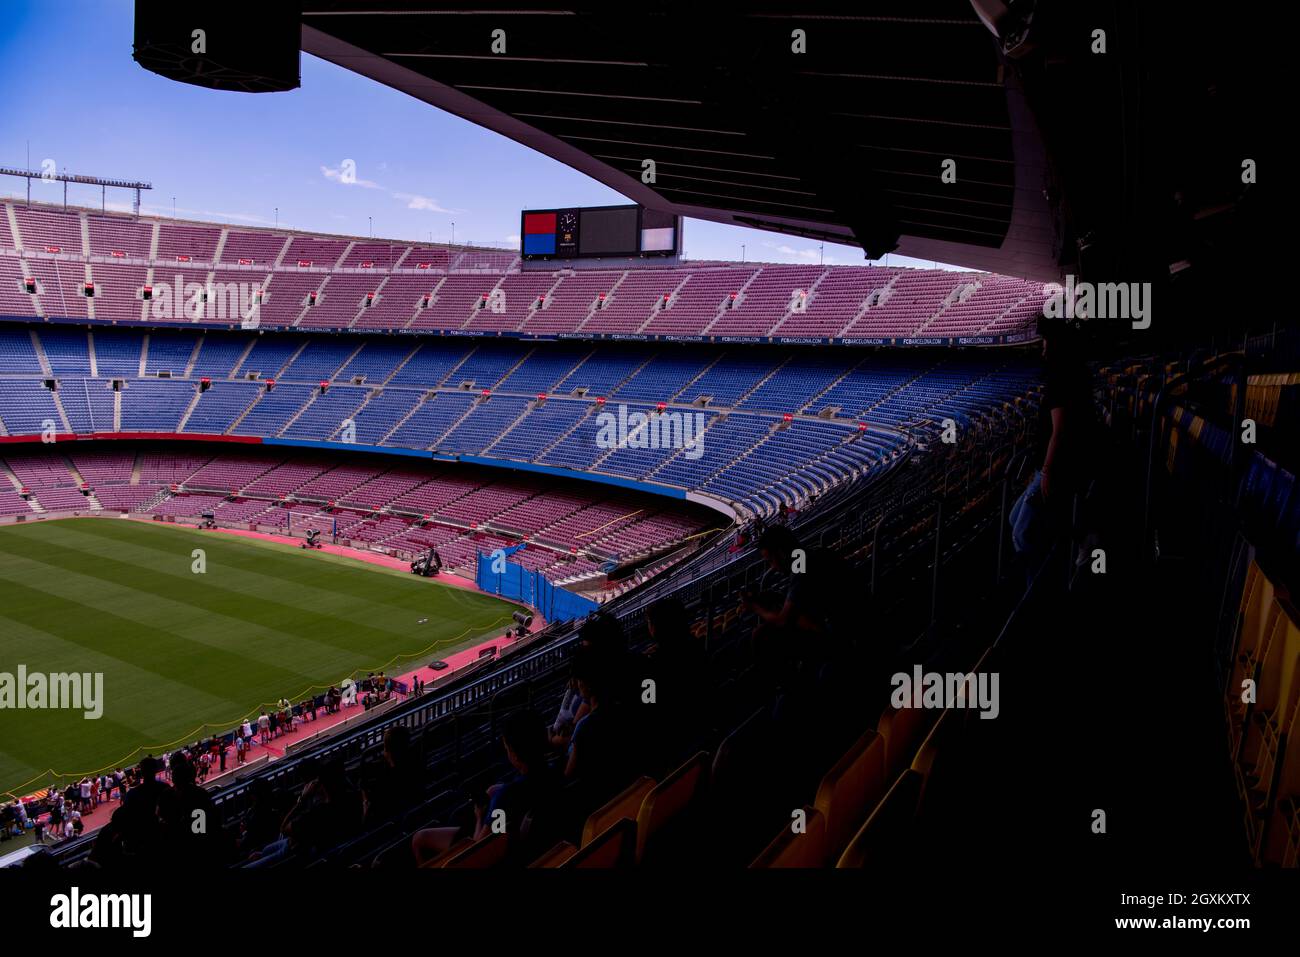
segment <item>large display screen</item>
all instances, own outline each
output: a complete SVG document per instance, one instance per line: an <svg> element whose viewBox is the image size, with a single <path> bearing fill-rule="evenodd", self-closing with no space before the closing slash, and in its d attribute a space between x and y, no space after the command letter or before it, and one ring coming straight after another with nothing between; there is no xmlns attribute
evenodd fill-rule
<svg viewBox="0 0 1300 957"><path fill-rule="evenodd" d="M579 253L584 256L595 255L613 255L626 254L629 250L638 252L639 207L626 207L611 209L594 209L583 211L581 215L581 229L579 245Z"/></svg>
<svg viewBox="0 0 1300 957"><path fill-rule="evenodd" d="M663 257L676 255L679 245L680 227L677 215L649 210L636 205L523 211L521 219L521 254L526 259L556 259L647 256Z"/></svg>

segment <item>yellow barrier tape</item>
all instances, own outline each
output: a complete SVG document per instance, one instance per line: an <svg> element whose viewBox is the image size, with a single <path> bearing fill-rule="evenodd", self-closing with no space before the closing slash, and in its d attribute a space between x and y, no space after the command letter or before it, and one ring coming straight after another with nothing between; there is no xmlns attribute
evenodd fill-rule
<svg viewBox="0 0 1300 957"><path fill-rule="evenodd" d="M264 708L277 706L279 702L263 702L233 721L213 722L205 723L174 741L165 744L138 747L127 756L100 769L77 772L60 772L49 769L10 790L0 791L0 795L15 799L30 793L30 787L51 777L56 779L46 789L61 779L77 780L134 764L136 757L166 751L172 748L201 738L206 728L228 729L239 725L248 718L258 715ZM379 666L356 668L345 677L351 677L361 672L383 671L401 659L421 657L440 647L460 641L473 632L485 632L513 619L507 615L482 628L470 627L457 636L436 641L420 651L396 655ZM332 685L310 686L296 695L288 696L291 702L298 700L317 690L328 690Z"/></svg>
<svg viewBox="0 0 1300 957"><path fill-rule="evenodd" d="M613 524L636 515L643 511L642 509L637 509L633 511L617 517L602 525L588 532L575 536L575 538L586 538L592 536Z"/></svg>

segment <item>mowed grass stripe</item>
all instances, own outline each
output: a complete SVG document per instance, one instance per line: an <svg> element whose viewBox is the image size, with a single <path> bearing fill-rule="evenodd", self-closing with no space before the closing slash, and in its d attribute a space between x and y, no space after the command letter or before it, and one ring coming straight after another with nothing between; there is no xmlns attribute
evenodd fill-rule
<svg viewBox="0 0 1300 957"><path fill-rule="evenodd" d="M201 533L171 525L146 525L154 534L142 537L138 532L141 523L99 520L68 528L59 528L60 533L76 537L77 547L95 549L94 540L104 542L102 554L113 554L117 546L156 551L163 560L156 567L169 569L179 557L183 557L182 566L188 571L193 547L204 548L210 565L226 561L234 568L253 567L259 578L269 577L295 584L309 592L331 597L340 591L362 601L371 602L377 579L348 575L331 582L331 588L321 585L321 565L345 568L350 571L361 569L372 575L392 579L400 584L388 583L402 592L419 593L411 588L420 585L403 572L375 565L358 566L356 560L253 538L235 538L219 534ZM478 607L484 597L469 591L457 591L450 599L467 607ZM136 556L142 561L146 560L142 551Z"/></svg>
<svg viewBox="0 0 1300 957"><path fill-rule="evenodd" d="M225 711L244 702L238 677L261 663L232 655L223 655L197 676L186 655L175 657L166 647L166 642L177 642L175 635L161 635L154 640L142 641L135 632L119 632L111 618L101 620L98 641L87 637L69 616L86 615L91 606L76 603L54 607L43 594L36 593L37 602L6 602L0 618L0 670L12 673L23 663L29 672L48 674L67 671L101 673L113 676L113 688L104 687L110 702L121 703L133 718L129 725L144 732L157 730L147 711L138 709L135 697L141 694L153 701L185 701L187 709L211 710L214 705ZM277 679L299 682L308 677L283 667ZM161 669L157 655L148 654L152 647L169 656ZM11 713L0 711L0 720Z"/></svg>
<svg viewBox="0 0 1300 957"><path fill-rule="evenodd" d="M80 712L0 711L0 791L8 789L47 768L73 773L97 769L142 747L174 743L207 723L227 728L262 703L336 682L347 674L383 665L398 656L420 654L437 643L440 655L498 632L515 606L491 597L318 553L124 520L76 519L0 528L0 671L14 671L19 662L34 671L104 671L106 717L86 722ZM208 574L195 576L189 569L194 546L207 552Z"/></svg>
<svg viewBox="0 0 1300 957"><path fill-rule="evenodd" d="M82 719L68 746L78 761L78 767L98 767L89 763L123 756L105 754L105 748L122 741L133 740L160 743L171 739L163 736L175 722L196 711L220 710L226 712L244 705L238 698L210 695L187 684L178 684L146 669L134 666L0 614L0 660L12 671L14 658L25 654L23 664L42 673L95 672L105 673L104 695L107 700L104 717L91 721ZM60 712L48 711L0 711L0 763L6 755L28 769L22 781L48 769L48 747L43 743L51 732L58 733L65 718Z"/></svg>
<svg viewBox="0 0 1300 957"><path fill-rule="evenodd" d="M222 643L252 642L258 635L249 632L266 627L280 634L296 637L306 642L327 645L344 652L354 652L367 644L397 637L395 632L358 623L353 616L330 615L329 609L319 610L309 601L285 602L263 597L246 582L244 589L223 588L215 582L234 580L230 568L215 567L206 574L160 572L125 561L97 557L74 572L72 568L82 555L78 551L38 541L26 544L23 560L48 568L52 574L37 587L53 596L73 602L85 592L115 592L119 616L148 629L166 629L170 621L195 619L200 610L221 627L212 640ZM262 580L255 583L261 591L281 593L273 581ZM335 628L342 619L352 628L346 635ZM5 570L0 567L0 580L5 579ZM130 579L129 588L119 584ZM413 623L403 632L409 636Z"/></svg>
<svg viewBox="0 0 1300 957"><path fill-rule="evenodd" d="M25 556L38 558L56 546L100 556L101 560L148 568L186 589L186 601L212 610L200 597L208 591L237 591L259 601L284 595L300 614L322 614L350 621L361 631L382 620L397 606L418 610L429 601L429 591L408 576L397 576L366 568L367 576L356 576L357 564L316 563L317 555L291 549L272 551L252 547L241 541L147 526L154 534L142 546L133 541L85 534L84 530L60 530L61 536L31 544L42 546L44 551L25 550ZM464 626L489 629L500 614L490 617L482 613L492 608L493 599L461 589L439 599L444 619L457 616ZM207 573L197 576L191 569L193 547L204 549ZM90 525L138 531L139 525L91 519ZM294 586L288 589L273 588L275 581ZM464 609L458 617L455 608Z"/></svg>
<svg viewBox="0 0 1300 957"><path fill-rule="evenodd" d="M212 604L202 601L206 591L236 590L260 601L267 601L269 595L286 596L300 615L324 614L352 622L362 638L366 629L391 620L402 607L417 613L427 608L432 593L424 582L347 561L342 565L317 565L318 555L280 546L268 553L243 541L146 525L155 554L146 548L136 551L129 542L104 542L92 551L108 562L120 555L129 565L147 565L186 588L186 601L214 611ZM504 618L499 601L470 591L438 589L436 598L443 621L489 632ZM207 554L207 574L197 576L190 571L192 544L196 542ZM140 525L92 519L85 524L138 533ZM414 620L399 615L398 631L406 635ZM64 536L71 548L81 550L81 539ZM276 588L270 579L297 586L287 589ZM297 574L291 578L276 572L291 567ZM264 618L275 609L266 606L256 617ZM74 537L83 531L68 531ZM276 560L268 563L266 554ZM325 580L330 587L319 586Z"/></svg>
<svg viewBox="0 0 1300 957"><path fill-rule="evenodd" d="M245 676L254 674L281 687L303 688L311 682L305 674L190 642L173 631L145 629L95 606L50 595L6 580L3 620L51 632L65 643L83 648L83 662L54 661L43 646L6 648L0 668L13 674L22 663L30 673L103 671L103 716L94 720L85 719L82 712L68 710L0 711L0 736L6 752L13 752L12 739L29 741L21 750L23 763L37 769L22 775L0 763L0 786L8 791L48 768L71 773L93 770L119 760L137 748L167 743L205 722L234 719L258 701L242 701L237 693L248 686ZM156 734L141 730L141 724L157 730ZM150 673L142 682L138 674L142 669Z"/></svg>
<svg viewBox="0 0 1300 957"><path fill-rule="evenodd" d="M16 599L23 594L26 599L7 613L35 627L48 627L46 621L61 623L60 634L72 633L85 647L95 647L129 664L156 650L153 635L163 640L164 653L185 656L212 652L211 665L219 665L226 654L235 656L231 663L240 668L258 667L277 668L281 653L315 654L334 652L355 653L355 646L330 649L323 642L305 641L294 647L287 640L297 636L243 615L227 615L219 608L205 609L185 600L188 592L177 589L173 598L156 588L142 589L106 575L87 575L49 560L49 555L30 555L25 568L44 572L36 577L0 565L0 579ZM97 617L104 620L109 633L128 639L121 647L99 644L96 634L83 628L82 622ZM232 609L246 601L242 596L227 600ZM123 564L119 569L124 578L131 576L131 566ZM287 669L283 676L290 681L302 676ZM151 656L151 664L156 670L160 661ZM189 665L182 660L182 668L188 671ZM273 652L268 659L263 649ZM266 639L280 639L267 644Z"/></svg>
<svg viewBox="0 0 1300 957"><path fill-rule="evenodd" d="M415 581L404 571L377 565L358 565L357 560L320 551L304 550L297 546L253 538L233 538L219 534L201 533L165 524L149 525L157 534L141 539L135 532L141 522L93 521L66 531L70 534L99 538L112 546L124 544L128 547L154 550L166 556L169 568L177 553L176 537L184 539L185 568L190 564L189 554L194 547L204 548L211 566L214 555L229 561L232 567L253 567L259 577L272 577L328 598L341 593L365 602L373 602L377 579L364 576L348 575L332 581L330 587L321 586L320 563L393 580L388 585L393 594L408 595L415 601L424 596L418 586L429 583ZM496 600L469 590L445 589L444 602L467 609L491 607Z"/></svg>
<svg viewBox="0 0 1300 957"><path fill-rule="evenodd" d="M111 690L114 701L127 705L123 710L137 718L128 726L142 733L156 733L162 730L149 710L135 707L140 704L161 703L184 710L207 709L217 706L227 710L244 702L238 688L219 688L214 691L205 690L187 681L174 681L148 667L107 654L99 648L89 647L82 641L70 640L44 627L39 627L6 614L0 614L0 661L5 671L14 672L17 662L26 665L29 670L43 673L84 672L112 674L117 682ZM15 713L0 711L0 723Z"/></svg>
<svg viewBox="0 0 1300 957"><path fill-rule="evenodd" d="M117 606L109 610L144 627L173 632L175 621L198 621L217 626L210 640L254 658L261 643L255 630L265 624L278 635L302 639L304 655L313 653L311 645L326 644L348 655L395 640L413 651L411 636L417 631L412 613L428 610L429 602L445 595L446 589L432 590L426 584L398 578L401 588L396 600L374 605L366 610L372 621L401 621L388 628L375 628L356 621L356 617L320 613L307 601L289 603L261 597L257 591L287 594L264 576L249 573L239 593L214 583L236 577L228 566L218 573L210 563L206 576L190 573L187 554L184 572L164 571L156 581L137 569L137 561L122 562L102 556L90 561L82 552L39 539L22 542L23 561L41 563L61 573L44 577L37 587L73 602L108 585ZM443 614L440 622L449 626L464 625L479 633L492 632L507 616L499 602L493 619L474 621ZM152 597L152 601L125 592L121 583L129 580L131 590ZM351 577L356 567L336 569L335 577ZM166 537L175 533L146 526L146 531ZM479 603L491 603L496 600L472 594ZM400 607L409 605L413 612L401 615ZM195 607L209 613L203 617L193 614ZM223 628L218 615L231 619ZM89 580L77 581L76 574L85 574ZM109 524L101 520L90 520L90 524ZM83 566L76 573L69 570L75 565ZM340 617L349 627L339 628Z"/></svg>
<svg viewBox="0 0 1300 957"><path fill-rule="evenodd" d="M77 717L67 745L69 759L77 761L77 767L91 769L101 766L97 762L124 756L119 754L105 755L119 742L129 740L164 741L156 736L169 722L192 710L196 701L230 707L230 703L210 698L187 686L177 685L143 669L129 666L64 640L58 636L0 615L0 662L12 663L16 649L39 649L39 661L23 661L31 668L38 668L47 673L85 671L106 673L105 695L125 705L107 710L100 719L91 721ZM66 712L46 711L0 711L0 765L15 766L13 785L29 780L49 769L47 739L65 733L68 722ZM154 720L124 722L115 717L128 715L143 719L153 715ZM111 689L107 687L107 674L118 674ZM152 701L153 707L137 706Z"/></svg>
<svg viewBox="0 0 1300 957"><path fill-rule="evenodd" d="M90 596L91 604L78 601L55 590L31 588L3 574L6 617L37 628L46 628L66 641L100 653L127 665L138 665L168 679L213 694L230 685L231 677L254 670L269 672L278 685L284 687L305 681L306 674L275 666L266 661L193 640L176 631L112 613L105 607L110 602ZM36 648L27 660L13 662L27 664L29 672L38 670L41 656ZM192 666L197 657L202 659L206 666L198 671ZM139 597L134 600L141 608L147 607Z"/></svg>
<svg viewBox="0 0 1300 957"><path fill-rule="evenodd" d="M106 716L94 721L78 719L83 727L73 729L45 718L57 712L19 712L26 719L32 719L28 728L16 729L0 738L0 766L6 769L7 778L0 779L0 797L17 797L48 785L52 780L46 772L54 770L48 762L49 752L45 743L53 735L64 738L67 743L62 753L76 771L88 773L125 762L126 754L113 751L119 741L139 739L152 740L132 726L115 722Z"/></svg>

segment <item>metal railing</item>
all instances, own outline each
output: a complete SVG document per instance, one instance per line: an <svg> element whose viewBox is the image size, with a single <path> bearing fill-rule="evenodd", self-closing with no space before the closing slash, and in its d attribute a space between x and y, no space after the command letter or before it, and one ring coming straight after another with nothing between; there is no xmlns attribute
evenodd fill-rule
<svg viewBox="0 0 1300 957"><path fill-rule="evenodd" d="M989 453L988 468L976 471L971 463L961 470L961 481L952 481L958 467L946 456L914 455L910 449L895 457L877 471L826 494L813 511L794 516L790 525L802 541L825 543L833 533L835 547L855 551L871 543L871 579L873 595L879 578L890 569L880 561L880 532L893 520L905 525L897 540L909 539L906 530L933 512L932 526L900 561L928 543L933 548L929 611L932 624L942 601L943 529L950 529L959 542L964 520L959 509L944 519L944 502L1001 489L1001 509L983 514L983 527L994 517L1005 526L1011 471L1024 430L1024 418L1008 421L999 436L982 435L997 442ZM499 694L560 673L571 652L580 622L554 624L524 646L511 647L499 658L449 678L446 687L436 688L278 761L273 762L213 791L213 803L235 808L246 802L255 781L294 781L305 762L336 758L351 762L382 746L385 730L398 724L419 733L475 714ZM734 598L739 586L761 582L766 565L752 548L733 550L733 536L722 533L682 563L608 603L604 610L617 616L629 631L639 630L648 605L671 594L705 615L707 647L718 607ZM51 850L64 863L86 856L94 836L88 835ZM1010 449L1007 467L994 475L999 454ZM457 725L453 764L459 755L461 727ZM999 534L998 576L1001 580L1002 538Z"/></svg>

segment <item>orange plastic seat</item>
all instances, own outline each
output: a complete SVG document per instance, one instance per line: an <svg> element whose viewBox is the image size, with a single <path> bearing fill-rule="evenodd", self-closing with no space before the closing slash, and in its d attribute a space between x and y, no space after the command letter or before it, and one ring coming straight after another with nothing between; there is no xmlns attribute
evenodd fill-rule
<svg viewBox="0 0 1300 957"><path fill-rule="evenodd" d="M888 866L888 862L895 858L909 836L921 789L922 775L909 768L897 780L854 837L836 864L836 868L864 868L870 866Z"/></svg>
<svg viewBox="0 0 1300 957"><path fill-rule="evenodd" d="M826 820L814 807L804 807L804 829L795 831L793 820L782 829L750 865L751 869L794 868L821 868L826 857Z"/></svg>
<svg viewBox="0 0 1300 957"><path fill-rule="evenodd" d="M590 814L585 823L580 846L584 847L593 839L604 832L618 820L625 818L635 821L645 798L655 787L655 780L643 775L600 808Z"/></svg>
<svg viewBox="0 0 1300 957"><path fill-rule="evenodd" d="M668 827L682 824L684 818L700 807L700 800L706 788L710 766L710 757L708 753L700 751L668 776L645 796L637 818L637 839L636 860L638 864L644 860L647 850Z"/></svg>
<svg viewBox="0 0 1300 957"><path fill-rule="evenodd" d="M636 823L630 819L624 818L617 821L561 864L562 868L591 868L606 869L630 866L635 857L637 833Z"/></svg>
<svg viewBox="0 0 1300 957"><path fill-rule="evenodd" d="M825 820L825 848L828 859L836 859L869 813L885 792L885 743L880 734L872 730L858 740L826 773L820 783L814 805Z"/></svg>
<svg viewBox="0 0 1300 957"><path fill-rule="evenodd" d="M447 857L441 867L448 869L488 869L500 865L506 858L508 840L505 834L489 834L480 840L472 842L469 846Z"/></svg>
<svg viewBox="0 0 1300 957"><path fill-rule="evenodd" d="M553 868L561 866L578 853L578 847L567 841L561 841L530 863L529 868Z"/></svg>

